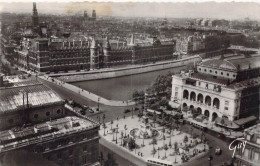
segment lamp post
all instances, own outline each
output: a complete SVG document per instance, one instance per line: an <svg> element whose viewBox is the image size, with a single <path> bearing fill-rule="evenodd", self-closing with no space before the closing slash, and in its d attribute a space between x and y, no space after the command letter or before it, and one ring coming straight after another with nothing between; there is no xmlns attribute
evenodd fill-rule
<svg viewBox="0 0 260 166"><path fill-rule="evenodd" d="M209 166L211 166L211 162L213 159L214 158L210 155L208 158L209 164Z"/></svg>

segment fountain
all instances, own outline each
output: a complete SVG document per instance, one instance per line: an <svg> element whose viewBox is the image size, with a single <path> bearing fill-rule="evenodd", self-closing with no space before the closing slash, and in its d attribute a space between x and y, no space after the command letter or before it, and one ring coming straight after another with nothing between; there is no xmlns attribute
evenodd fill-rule
<svg viewBox="0 0 260 166"><path fill-rule="evenodd" d="M142 125L142 124L138 127L140 128L135 128L130 131L130 135L137 138L144 139L148 139L156 137L159 135L159 131L155 129L152 129L150 125Z"/></svg>

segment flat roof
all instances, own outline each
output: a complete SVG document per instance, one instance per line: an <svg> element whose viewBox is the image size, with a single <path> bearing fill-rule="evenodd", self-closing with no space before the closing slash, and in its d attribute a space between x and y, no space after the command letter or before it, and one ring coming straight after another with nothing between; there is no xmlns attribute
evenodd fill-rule
<svg viewBox="0 0 260 166"><path fill-rule="evenodd" d="M37 81L27 81L23 82L16 83L11 87L4 88L0 88L0 114L7 112L14 111L20 109L23 105L23 95L24 97L24 103L27 104L27 94L25 93L28 93L28 104L31 106L40 106L49 104L54 103L63 102L63 100L51 89L47 87L41 83Z"/></svg>
<svg viewBox="0 0 260 166"><path fill-rule="evenodd" d="M232 70L236 71L241 70L246 70L250 68L260 68L260 55L256 55L250 56L248 57L244 55L239 55L241 56L232 56L224 57L224 59L211 59L201 62L200 65L203 66L215 68L219 68L228 70Z"/></svg>
<svg viewBox="0 0 260 166"><path fill-rule="evenodd" d="M221 84L227 85L228 83L228 79L224 78L219 78L221 77L214 78L212 75L200 73L193 73L190 78L193 78L207 81L216 83Z"/></svg>
<svg viewBox="0 0 260 166"><path fill-rule="evenodd" d="M5 146L6 147L12 146L14 148L25 145L25 142L32 143L33 143L33 141L45 140L55 138L66 135L79 132L80 131L89 130L91 129L99 126L98 124L91 121L90 120L77 117L73 116L68 116L70 117L66 117L41 123L26 127L15 127L11 129L2 131L0 131L0 152L5 150Z"/></svg>

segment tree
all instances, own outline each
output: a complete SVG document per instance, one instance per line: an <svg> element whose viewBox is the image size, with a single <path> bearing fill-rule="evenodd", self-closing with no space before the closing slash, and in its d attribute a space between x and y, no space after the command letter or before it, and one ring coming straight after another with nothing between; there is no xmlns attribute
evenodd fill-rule
<svg viewBox="0 0 260 166"><path fill-rule="evenodd" d="M174 144L174 150L177 154L178 150L178 143L176 141Z"/></svg>
<svg viewBox="0 0 260 166"><path fill-rule="evenodd" d="M165 154L165 159L166 157L166 151L169 149L166 143L164 146Z"/></svg>
<svg viewBox="0 0 260 166"><path fill-rule="evenodd" d="M128 144L129 149L131 150L135 148L136 146L135 140L134 139L130 137Z"/></svg>
<svg viewBox="0 0 260 166"><path fill-rule="evenodd" d="M121 131L121 147L122 145L122 140L124 135L123 131Z"/></svg>
<svg viewBox="0 0 260 166"><path fill-rule="evenodd" d="M189 136L185 135L183 142L186 144L188 141L188 137Z"/></svg>
<svg viewBox="0 0 260 166"><path fill-rule="evenodd" d="M125 123L124 127L125 133L125 138L126 136L127 125Z"/></svg>
<svg viewBox="0 0 260 166"><path fill-rule="evenodd" d="M157 151L154 146L151 153L153 156L153 158L156 153Z"/></svg>
<svg viewBox="0 0 260 166"><path fill-rule="evenodd" d="M112 129L113 121L112 119L110 123L111 125L111 131Z"/></svg>

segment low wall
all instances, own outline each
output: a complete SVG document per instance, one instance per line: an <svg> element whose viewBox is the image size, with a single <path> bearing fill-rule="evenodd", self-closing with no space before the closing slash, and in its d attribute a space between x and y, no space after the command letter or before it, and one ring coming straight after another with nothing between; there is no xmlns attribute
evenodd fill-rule
<svg viewBox="0 0 260 166"><path fill-rule="evenodd" d="M201 57L197 55L195 56L194 56L177 60L165 62L159 62L155 64L143 65L133 67L129 67L114 69L103 70L101 69L96 71L92 71L79 73L71 73L53 74L49 76L53 77L56 77L61 80L65 82L72 82L83 81L101 79L111 78L124 76L137 74L161 70L178 67L186 65L192 63L199 62L201 61Z"/></svg>
<svg viewBox="0 0 260 166"><path fill-rule="evenodd" d="M146 162L144 158L141 158L136 156L131 153L127 152L130 151L121 146L119 148L118 145L116 145L108 141L101 136L99 140L99 143L103 146L104 146L112 151L123 158L138 166L147 166Z"/></svg>
<svg viewBox="0 0 260 166"><path fill-rule="evenodd" d="M110 106L126 106L135 105L135 102L131 101L125 101L109 100L100 96L97 95L86 90L82 89L78 87L62 81L57 79L46 76L39 76L39 78L50 82L67 89L82 96L91 100L95 102L100 102L98 103Z"/></svg>

